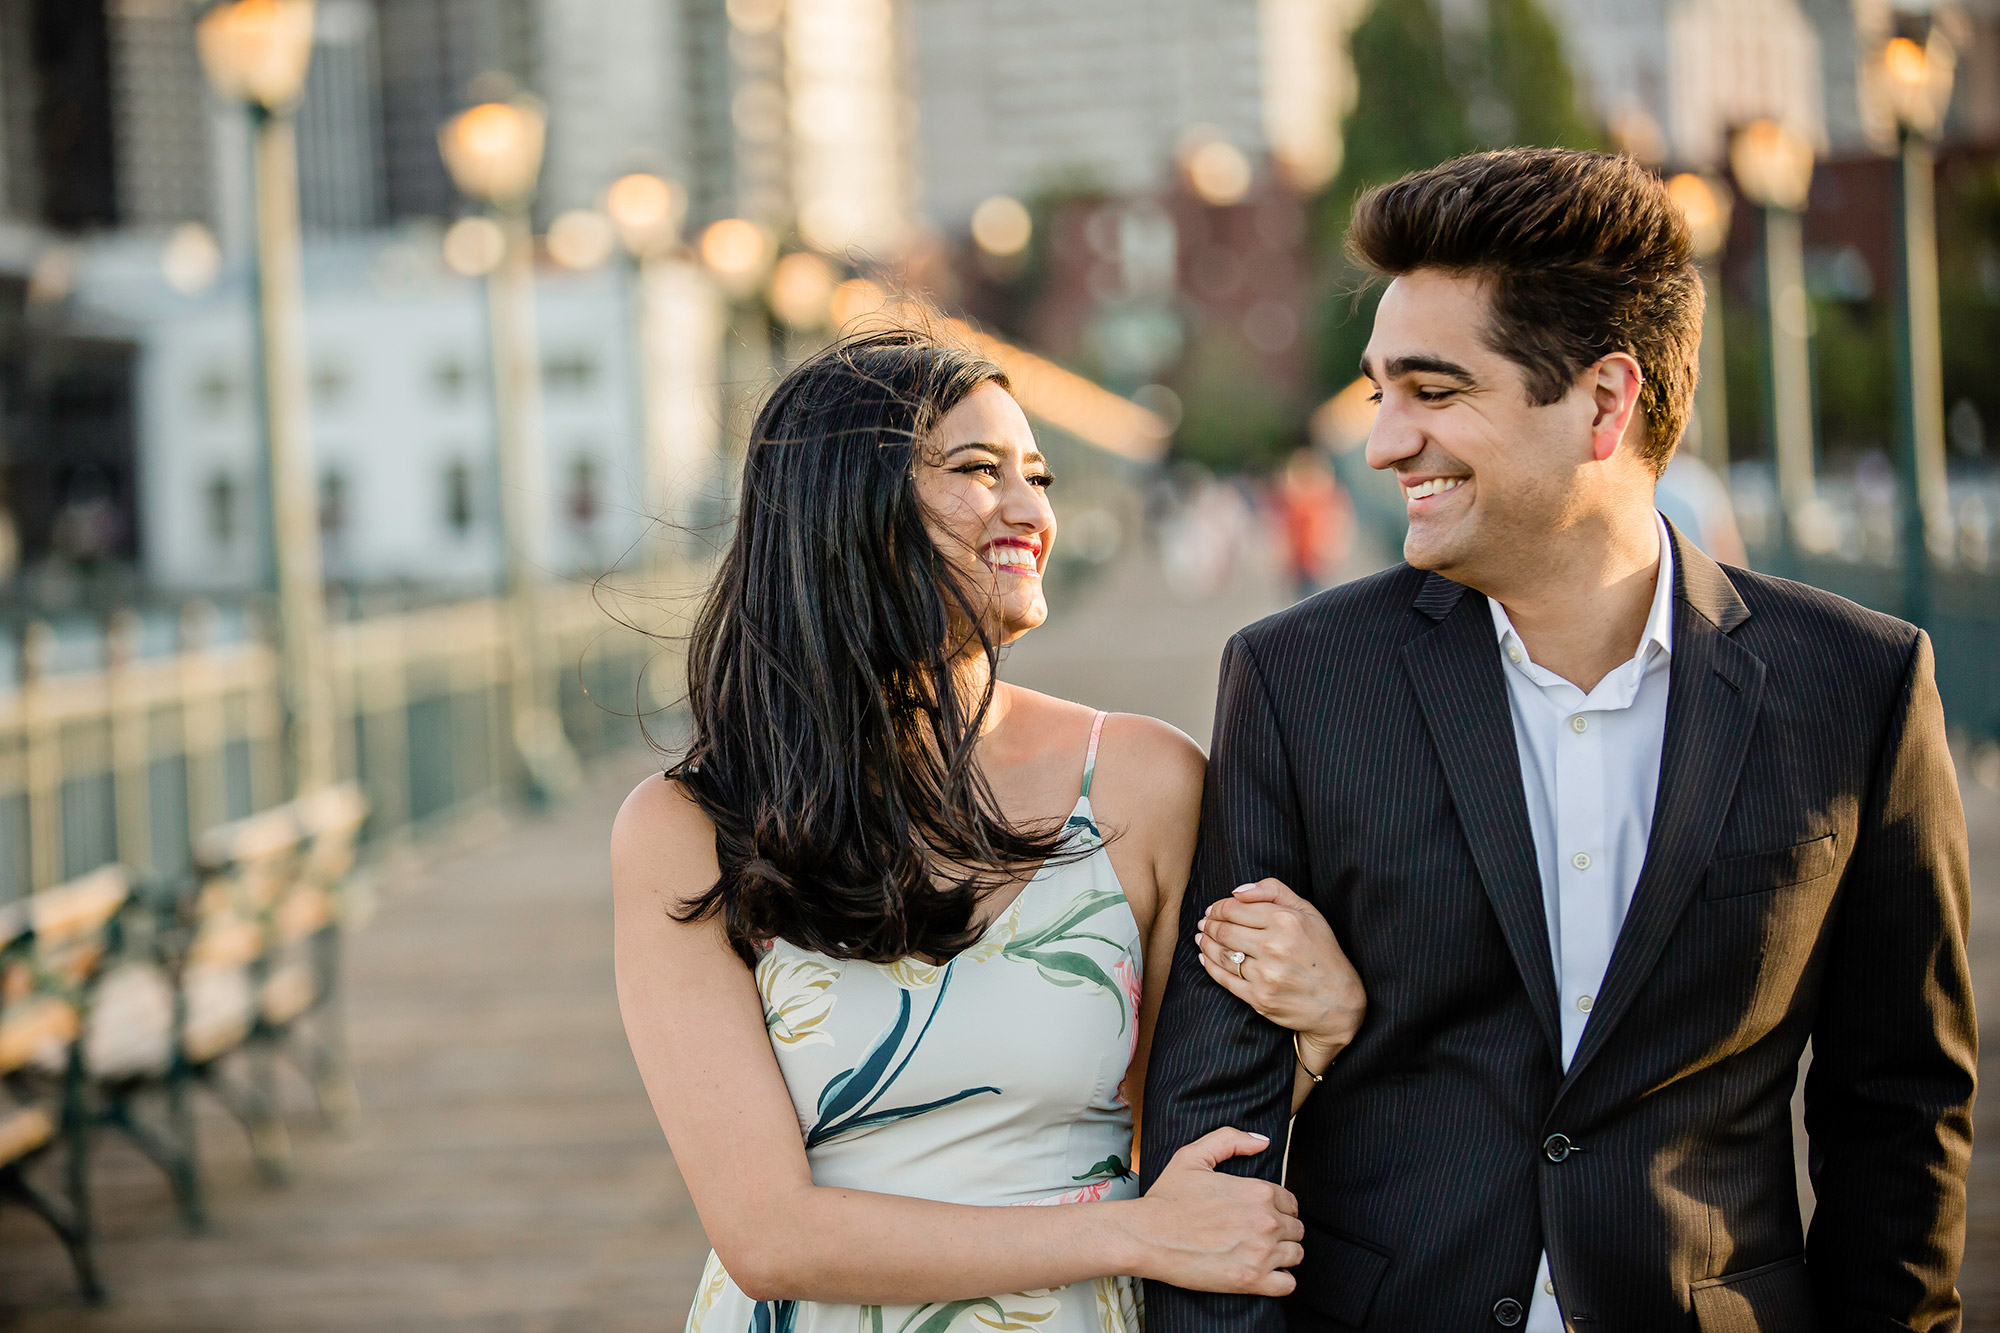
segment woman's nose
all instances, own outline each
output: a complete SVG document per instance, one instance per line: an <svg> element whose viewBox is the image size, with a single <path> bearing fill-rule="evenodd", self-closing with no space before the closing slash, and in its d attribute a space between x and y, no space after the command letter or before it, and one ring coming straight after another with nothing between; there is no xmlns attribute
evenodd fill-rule
<svg viewBox="0 0 2000 1333"><path fill-rule="evenodd" d="M1048 524L1052 511L1043 488L1024 482L1009 486L1001 507L1001 519L1011 524L1037 530Z"/></svg>

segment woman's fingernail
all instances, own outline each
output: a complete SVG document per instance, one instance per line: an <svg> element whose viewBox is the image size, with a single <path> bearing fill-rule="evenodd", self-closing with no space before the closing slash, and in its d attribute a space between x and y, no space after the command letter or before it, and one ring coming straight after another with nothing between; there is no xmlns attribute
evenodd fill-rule
<svg viewBox="0 0 2000 1333"><path fill-rule="evenodd" d="M1238 885L1233 891L1232 889L1232 895L1240 895L1257 887L1251 884Z"/></svg>
<svg viewBox="0 0 2000 1333"><path fill-rule="evenodd" d="M1270 1136L1252 1131L1245 1131L1253 1138L1268 1143L1270 1140Z"/></svg>

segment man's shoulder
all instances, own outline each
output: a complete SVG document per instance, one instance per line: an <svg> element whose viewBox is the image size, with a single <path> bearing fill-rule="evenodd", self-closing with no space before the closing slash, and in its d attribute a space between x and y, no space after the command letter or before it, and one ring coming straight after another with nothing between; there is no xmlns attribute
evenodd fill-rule
<svg viewBox="0 0 2000 1333"><path fill-rule="evenodd" d="M1295 657L1301 650L1366 644L1395 646L1404 635L1395 633L1425 622L1413 604L1428 574L1403 563L1323 591L1239 630L1234 641L1263 664L1274 658Z"/></svg>
<svg viewBox="0 0 2000 1333"><path fill-rule="evenodd" d="M1845 673L1882 673L1898 683L1907 668L1920 631L1909 623L1814 586L1731 566L1721 567L1751 615L1736 638L1761 656L1780 655L1793 666L1817 666Z"/></svg>

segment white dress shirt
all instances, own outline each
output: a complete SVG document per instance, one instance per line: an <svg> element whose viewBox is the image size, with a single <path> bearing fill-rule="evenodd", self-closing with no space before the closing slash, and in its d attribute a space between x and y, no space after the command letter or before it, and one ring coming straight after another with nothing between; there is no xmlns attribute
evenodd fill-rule
<svg viewBox="0 0 2000 1333"><path fill-rule="evenodd" d="M1636 655L1607 674L1589 693L1534 662L1500 602L1489 600L1503 662L1525 797L1543 891L1558 996L1564 1068L1572 1061L1604 977L1645 859L1659 781L1669 687L1673 607L1673 553L1666 525L1655 513L1660 547L1658 576ZM1545 1253L1541 1259L1524 1333L1565 1333Z"/></svg>

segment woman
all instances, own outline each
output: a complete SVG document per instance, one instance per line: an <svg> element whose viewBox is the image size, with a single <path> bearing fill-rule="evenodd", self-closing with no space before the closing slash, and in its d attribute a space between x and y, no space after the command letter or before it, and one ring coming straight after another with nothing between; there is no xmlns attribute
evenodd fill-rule
<svg viewBox="0 0 2000 1333"><path fill-rule="evenodd" d="M1304 1235L1289 1193L1213 1169L1228 1157L1265 1151L1265 1138L1224 1128L1182 1151L1143 1199L1133 1179L1132 1125L1193 851L1204 757L1185 735L1153 719L1103 713L996 681L997 649L1046 619L1041 580L1056 532L1046 463L998 368L920 332L897 330L846 340L788 374L759 415L746 458L737 530L690 644L691 745L684 760L634 789L612 831L618 986L627 1032L654 1106L714 1248L687 1325L689 1331L1035 1329L1056 1333L1137 1330L1138 1277L1230 1293L1286 1294ZM1361 988L1322 918L1269 880L1239 893L1221 939L1199 939L1203 967L1297 1033L1296 1105L1361 1022Z"/></svg>

